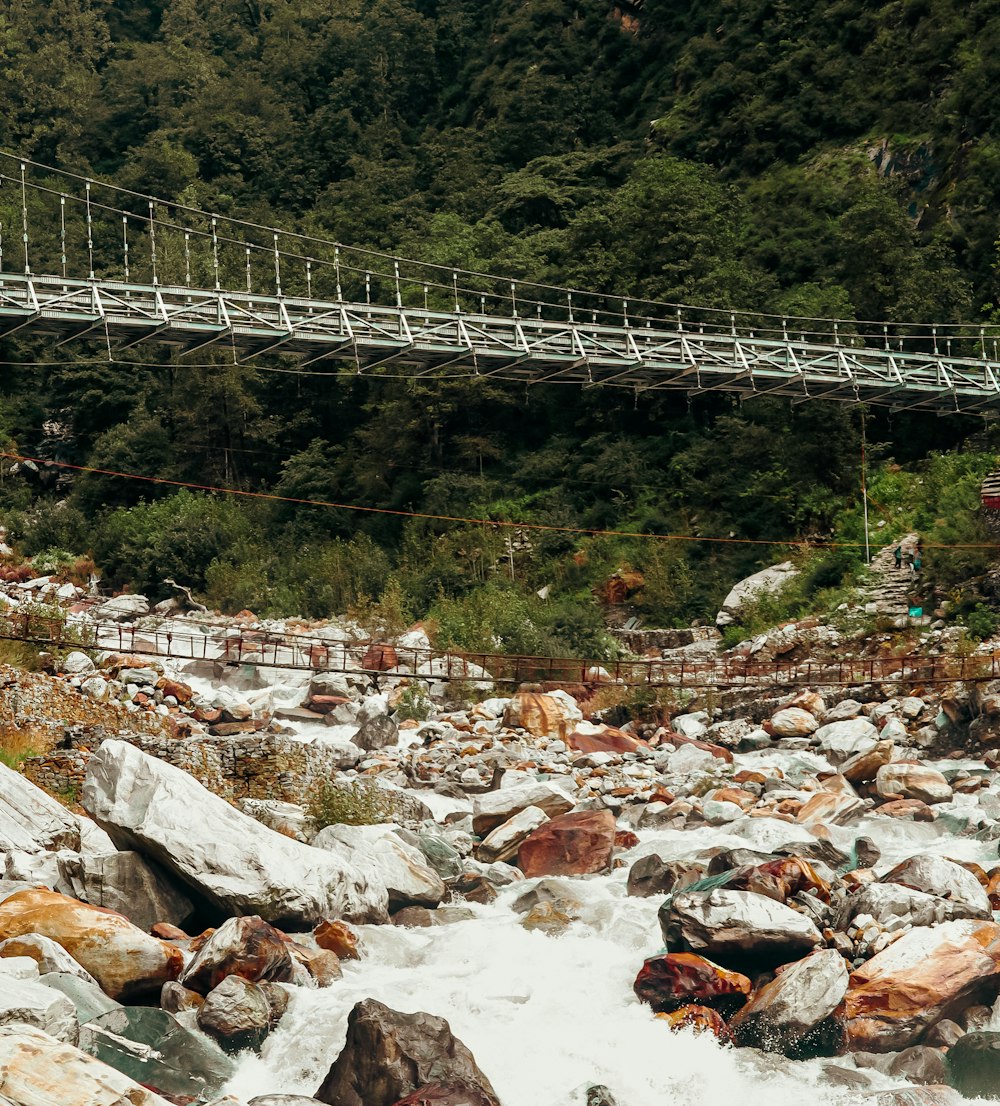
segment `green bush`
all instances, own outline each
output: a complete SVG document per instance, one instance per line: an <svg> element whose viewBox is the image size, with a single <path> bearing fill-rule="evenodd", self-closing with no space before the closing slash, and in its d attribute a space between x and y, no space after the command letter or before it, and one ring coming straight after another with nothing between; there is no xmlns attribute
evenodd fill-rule
<svg viewBox="0 0 1000 1106"><path fill-rule="evenodd" d="M1000 622L997 613L980 602L969 612L964 617L964 622L967 633L972 638L979 640L990 638L997 632Z"/></svg>
<svg viewBox="0 0 1000 1106"><path fill-rule="evenodd" d="M379 787L375 782L366 779L345 783L337 783L323 779L315 782L306 795L305 810L316 831L331 825L365 825L380 824L393 821L397 814L397 802L393 794Z"/></svg>

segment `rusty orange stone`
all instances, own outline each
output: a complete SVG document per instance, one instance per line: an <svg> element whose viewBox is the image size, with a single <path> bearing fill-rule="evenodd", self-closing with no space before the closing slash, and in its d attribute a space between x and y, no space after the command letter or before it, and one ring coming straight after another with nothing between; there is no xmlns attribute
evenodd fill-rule
<svg viewBox="0 0 1000 1106"><path fill-rule="evenodd" d="M719 1009L730 1016L745 1004L753 988L750 979L742 974L725 969L695 953L682 952L661 954L647 958L632 985L637 997L658 1012L673 1011L691 1004Z"/></svg>
<svg viewBox="0 0 1000 1106"><path fill-rule="evenodd" d="M606 870L610 864L616 829L614 815L608 810L569 813L557 816L533 831L521 845L518 854L518 864L528 878L549 875L582 875Z"/></svg>
<svg viewBox="0 0 1000 1106"><path fill-rule="evenodd" d="M658 1013L654 1017L666 1022L669 1028L674 1031L689 1028L702 1032L709 1032L725 1044L731 1040L731 1034L722 1016L716 1010L700 1005L692 1004L680 1008L674 1011Z"/></svg>
<svg viewBox="0 0 1000 1106"><path fill-rule="evenodd" d="M360 959L357 933L346 923L339 920L330 920L324 919L314 928L313 935L317 944L322 949L334 952L341 959Z"/></svg>

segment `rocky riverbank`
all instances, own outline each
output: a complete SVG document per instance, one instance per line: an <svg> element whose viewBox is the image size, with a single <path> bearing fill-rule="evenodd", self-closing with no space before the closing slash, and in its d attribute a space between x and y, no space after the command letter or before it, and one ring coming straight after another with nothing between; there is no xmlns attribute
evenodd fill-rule
<svg viewBox="0 0 1000 1106"><path fill-rule="evenodd" d="M958 1103L962 1096L993 1095L1000 1074L1000 785L995 781L998 688L957 684L815 687L662 705L658 722L625 725L590 689L524 688L511 695L463 689L383 665L406 641L383 642L379 668L361 667L372 646L348 643L349 629L331 624L330 639L360 652L356 674L255 668L76 652L53 663L54 675L4 671L7 725L49 737L49 749L24 763L24 774L0 766L0 1094L13 1106L94 1106L127 1101L302 1106L657 1106L673 1093L703 1106L765 1091L773 1101ZM780 654L793 641L802 661L830 649L836 631L810 625L787 626L741 648ZM318 822L314 795L326 788L349 802L361 798L377 824ZM947 630L915 645L948 653ZM224 642L226 620L208 621Z"/></svg>

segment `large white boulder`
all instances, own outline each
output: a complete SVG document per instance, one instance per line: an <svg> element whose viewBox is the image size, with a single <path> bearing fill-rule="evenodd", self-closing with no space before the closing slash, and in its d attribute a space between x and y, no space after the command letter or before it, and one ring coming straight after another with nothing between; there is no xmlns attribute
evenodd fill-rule
<svg viewBox="0 0 1000 1106"><path fill-rule="evenodd" d="M0 852L33 852L64 849L79 851L81 844L80 824L78 819L63 806L19 773L0 763Z"/></svg>
<svg viewBox="0 0 1000 1106"><path fill-rule="evenodd" d="M865 718L856 717L825 724L815 731L814 738L820 750L824 754L835 764L843 762L860 754L870 752L878 745L880 738L878 728Z"/></svg>
<svg viewBox="0 0 1000 1106"><path fill-rule="evenodd" d="M120 740L105 741L89 762L82 798L84 807L121 848L134 849L159 862L219 908L230 914L256 914L271 922L309 925L329 916L358 921L383 921L387 919L387 888L351 864L324 851L283 836L237 810L182 771Z"/></svg>
<svg viewBox="0 0 1000 1106"><path fill-rule="evenodd" d="M76 1044L79 1038L79 1027L75 1006L65 995L39 982L15 978L6 974L0 984L0 1026L18 1023L33 1026L46 1032L58 1040Z"/></svg>
<svg viewBox="0 0 1000 1106"><path fill-rule="evenodd" d="M496 828L529 807L537 807L551 818L569 811L574 807L574 800L560 788L546 782L530 781L509 787L502 787L494 791L484 793L473 798L473 832L483 838Z"/></svg>
<svg viewBox="0 0 1000 1106"><path fill-rule="evenodd" d="M398 838L392 825L338 825L325 826L313 840L314 847L328 851L347 863L353 864L387 888L390 908L394 910L410 905L436 907L445 897L446 887L438 873L430 867L421 851Z"/></svg>
<svg viewBox="0 0 1000 1106"><path fill-rule="evenodd" d="M787 561L766 568L736 583L726 597L716 617L716 625L721 628L733 624L739 620L745 604L762 595L772 595L778 593L798 572L792 562Z"/></svg>
<svg viewBox="0 0 1000 1106"><path fill-rule="evenodd" d="M21 1024L0 1027L0 1101L5 1106L107 1106L169 1106L167 1101L104 1063L34 1027Z"/></svg>

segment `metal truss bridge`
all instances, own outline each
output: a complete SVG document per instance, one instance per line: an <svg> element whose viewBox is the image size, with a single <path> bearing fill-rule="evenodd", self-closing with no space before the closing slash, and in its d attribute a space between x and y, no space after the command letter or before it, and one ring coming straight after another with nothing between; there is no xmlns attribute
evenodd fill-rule
<svg viewBox="0 0 1000 1106"><path fill-rule="evenodd" d="M637 393L674 391L688 397L719 390L750 397L771 394L801 402L820 399L992 416L1000 410L1000 327L796 318L657 303L556 287L423 263L195 209L0 153L0 338L17 334L50 338L57 346L99 341L102 356L121 361L141 342L166 344L178 358L200 351L243 365L267 354L294 358L298 370L322 375L344 363L356 374L483 377L508 381L618 387Z"/></svg>

